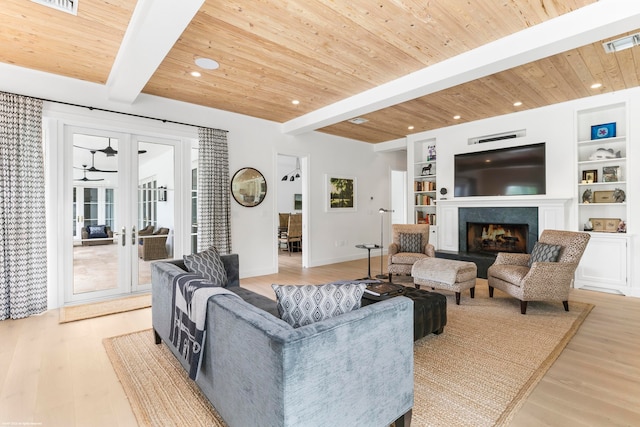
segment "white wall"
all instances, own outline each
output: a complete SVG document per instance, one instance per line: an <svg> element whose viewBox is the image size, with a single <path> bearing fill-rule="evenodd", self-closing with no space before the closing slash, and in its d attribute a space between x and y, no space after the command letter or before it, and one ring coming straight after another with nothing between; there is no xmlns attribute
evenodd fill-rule
<svg viewBox="0 0 640 427"><path fill-rule="evenodd" d="M637 235L640 230L640 224L637 220L640 216L640 169L631 166L640 162L640 120L633 120L634 117L640 117L640 87L614 93L595 96L550 106L472 122L412 135L408 137L408 149L412 149L413 142L436 137L438 162L437 182L438 188L446 187L448 191L447 199L453 198L454 180L454 154L493 149L509 146L546 142L547 164L547 198L568 198L572 200L567 210L568 214L565 220L565 228L569 230L581 230L581 225L577 219L578 181L576 145L577 138L576 119L576 111L623 102L627 102L629 122L629 137L627 187L627 201L629 215L627 219L627 233L633 236L630 262L634 265L632 273L633 286L640 286L640 263L633 262L637 253ZM526 129L526 137L480 144L468 145L469 138L500 133L519 129Z"/></svg>
<svg viewBox="0 0 640 427"><path fill-rule="evenodd" d="M278 157L278 163L275 183L277 188L277 206L278 212L287 213L302 213L301 209L296 210L294 207L294 194L302 194L302 179L282 181L283 176L290 173L296 169L296 157L292 156L280 155Z"/></svg>
<svg viewBox="0 0 640 427"><path fill-rule="evenodd" d="M61 120L70 120L85 126L103 125L116 126L127 132L165 137L177 136L185 141L197 137L197 128L101 111L98 108L228 130L229 166L231 175L240 168L250 166L260 170L266 178L269 190L263 204L248 209L231 200L232 249L240 255L240 276L246 277L277 272L276 228L278 223L275 183L281 179L277 170L277 153L295 153L308 159L308 199L309 267L366 257L366 251L355 248L355 244L378 241L379 232L378 207L390 205L390 169L404 169L406 162L404 152L376 153L373 145L316 132L296 136L282 135L280 124L237 114L141 94L133 105L124 105L109 101L104 86L4 64L0 64L0 90L35 97L95 107L93 110L56 105L56 109L66 111L46 121L54 126ZM357 178L357 211L348 213L325 212L325 173ZM49 222L50 257L61 252L58 243L63 237L56 234L55 222ZM50 275L50 301L55 308L59 274L53 266ZM60 199L53 190L50 196L52 212L61 212ZM55 143L60 131L49 128L45 133ZM57 171L51 171L49 177L59 176Z"/></svg>

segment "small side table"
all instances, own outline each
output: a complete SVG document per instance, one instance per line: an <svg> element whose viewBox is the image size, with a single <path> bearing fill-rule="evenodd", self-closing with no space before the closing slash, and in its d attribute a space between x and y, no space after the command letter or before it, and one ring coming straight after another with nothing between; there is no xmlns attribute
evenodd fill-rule
<svg viewBox="0 0 640 427"><path fill-rule="evenodd" d="M373 278L371 276L370 253L373 248L374 249L381 249L381 246L376 244L359 244L355 246L357 248L364 249L368 250L368 273L367 278L369 279Z"/></svg>

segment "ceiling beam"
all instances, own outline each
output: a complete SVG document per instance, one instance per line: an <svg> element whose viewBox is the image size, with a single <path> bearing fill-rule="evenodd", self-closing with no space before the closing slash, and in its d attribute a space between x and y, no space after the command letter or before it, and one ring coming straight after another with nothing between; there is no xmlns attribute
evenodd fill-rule
<svg viewBox="0 0 640 427"><path fill-rule="evenodd" d="M600 1L485 45L332 104L286 122L282 124L282 132L288 134L300 134L318 129L413 99L433 93L578 47L634 30L640 27L640 2L633 0L600 0Z"/></svg>
<svg viewBox="0 0 640 427"><path fill-rule="evenodd" d="M139 0L137 4L110 73L107 83L108 95L110 100L130 104L134 102L156 70L202 5L205 0L183 0L179 1L163 0Z"/></svg>

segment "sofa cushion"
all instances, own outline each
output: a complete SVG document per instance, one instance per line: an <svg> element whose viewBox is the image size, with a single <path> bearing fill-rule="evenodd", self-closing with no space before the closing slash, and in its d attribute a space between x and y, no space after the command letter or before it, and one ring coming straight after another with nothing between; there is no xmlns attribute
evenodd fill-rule
<svg viewBox="0 0 640 427"><path fill-rule="evenodd" d="M185 266L189 272L195 273L200 275L217 286L226 287L228 282L227 274L218 251L214 246L204 251L194 254L183 256Z"/></svg>
<svg viewBox="0 0 640 427"><path fill-rule="evenodd" d="M422 253L422 233L399 233L399 252L414 253Z"/></svg>
<svg viewBox="0 0 640 427"><path fill-rule="evenodd" d="M281 285L273 284L272 287L276 295L277 306L280 318L295 328L337 316L344 313L360 308L362 295L366 287L366 283L346 283L344 284L307 285Z"/></svg>
<svg viewBox="0 0 640 427"><path fill-rule="evenodd" d="M89 235L89 238L107 238L108 236L105 225L90 225L86 227L86 229Z"/></svg>
<svg viewBox="0 0 640 427"><path fill-rule="evenodd" d="M530 268L534 262L556 262L558 258L562 246L558 245L554 245L542 243L538 241L535 244L531 254L528 265Z"/></svg>

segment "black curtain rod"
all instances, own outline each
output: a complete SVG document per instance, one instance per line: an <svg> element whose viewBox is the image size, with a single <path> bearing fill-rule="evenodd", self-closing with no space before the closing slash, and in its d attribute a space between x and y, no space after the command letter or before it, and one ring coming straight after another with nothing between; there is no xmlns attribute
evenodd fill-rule
<svg viewBox="0 0 640 427"><path fill-rule="evenodd" d="M31 98L43 101L55 103L82 108L86 108L92 111L94 110L99 111L118 114L134 117L153 120L160 121L164 123L169 123L193 127L200 128L205 126L196 125L188 123L180 122L167 119L163 119L131 113L122 112L118 111L110 110L102 108L89 106L54 100L13 93L10 94L22 96L27 96Z"/></svg>

